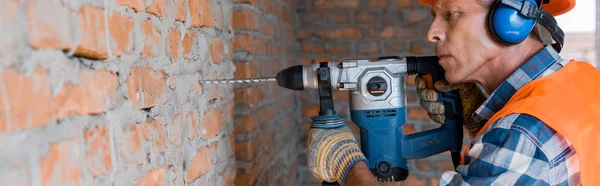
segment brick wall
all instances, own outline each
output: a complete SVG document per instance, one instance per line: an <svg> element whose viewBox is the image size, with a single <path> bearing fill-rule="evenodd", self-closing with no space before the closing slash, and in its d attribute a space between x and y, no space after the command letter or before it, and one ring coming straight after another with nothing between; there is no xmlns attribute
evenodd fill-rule
<svg viewBox="0 0 600 186"><path fill-rule="evenodd" d="M235 67L231 61L234 38L231 28L232 2L227 0L79 0L75 1L0 0L0 115L0 185L232 185L235 175L233 112L233 89L232 85L204 86L197 83L198 79L219 78L232 78Z"/></svg>
<svg viewBox="0 0 600 186"><path fill-rule="evenodd" d="M299 61L305 64L317 62L355 58L367 58L372 59L382 56L398 55L402 56L411 55L434 55L433 44L426 41L424 36L431 19L429 7L418 4L416 0L298 0L297 10L300 17L301 25L297 33ZM436 185L442 172L448 170L454 170L448 153L421 160L409 160L410 175L403 185ZM419 105L414 86L413 75L408 80L408 85L406 94L408 103L408 121L405 127L406 134L421 131L439 126L431 122L426 113ZM300 98L303 104L302 114L304 118L304 125L307 129L311 122L309 117L317 114L319 108L317 93L313 91L300 92ZM335 104L337 112L346 116L348 125L359 139L358 127L350 121L347 91L334 93ZM321 181L315 179L306 172L305 167L301 166L301 168L308 177L302 185L318 185Z"/></svg>
<svg viewBox="0 0 600 186"><path fill-rule="evenodd" d="M235 154L237 170L235 181L235 186L254 185L297 185L301 179L297 174L298 161L298 151L303 148L299 132L301 128L298 93L293 91L278 87L275 83L261 83L250 85L236 85L234 89L235 95ZM280 70L296 64L295 42L295 30L297 26L297 18L292 0L234 0L233 9L234 48L233 60L236 67L235 78L250 78L266 76L273 76Z"/></svg>

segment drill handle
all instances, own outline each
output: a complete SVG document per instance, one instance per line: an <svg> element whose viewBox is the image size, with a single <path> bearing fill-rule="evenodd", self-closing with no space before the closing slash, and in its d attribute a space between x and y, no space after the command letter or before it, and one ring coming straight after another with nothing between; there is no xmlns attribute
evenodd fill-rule
<svg viewBox="0 0 600 186"><path fill-rule="evenodd" d="M462 105L458 90L448 92L440 92L438 96L438 102L442 103L445 108L445 123L438 128L409 135L404 136L402 140L402 152L404 157L408 159L417 159L424 158L447 151L455 152L460 152L462 146L463 134L462 123L463 119L462 112ZM429 88L433 89L434 82L444 79L445 75L444 69L439 65L437 57L433 56L427 57L410 57L406 60L414 67L412 73L417 73L426 80Z"/></svg>

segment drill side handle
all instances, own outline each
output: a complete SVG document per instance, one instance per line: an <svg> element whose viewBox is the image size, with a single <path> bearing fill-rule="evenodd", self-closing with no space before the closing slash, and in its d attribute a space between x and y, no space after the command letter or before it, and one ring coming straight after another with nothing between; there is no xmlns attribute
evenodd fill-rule
<svg viewBox="0 0 600 186"><path fill-rule="evenodd" d="M454 152L461 152L463 133L461 120L462 121L460 112L461 108L460 98L457 91L447 93L442 93L440 102L443 103L446 109L446 118L445 123L438 128L413 134L403 136L402 141L402 155L408 159L421 159L447 151Z"/></svg>
<svg viewBox="0 0 600 186"><path fill-rule="evenodd" d="M450 92L440 92L437 100L445 106L445 122L438 128L409 135L405 135L402 140L402 152L404 157L408 159L417 159L424 158L447 151L452 152L453 156L461 151L463 138L462 115L462 105L458 90ZM445 78L445 74L444 70L439 64L437 56L426 56L424 57L407 57L407 61L409 68L409 74L417 73L427 80L428 88L434 89L433 83ZM453 160L455 164L457 162Z"/></svg>

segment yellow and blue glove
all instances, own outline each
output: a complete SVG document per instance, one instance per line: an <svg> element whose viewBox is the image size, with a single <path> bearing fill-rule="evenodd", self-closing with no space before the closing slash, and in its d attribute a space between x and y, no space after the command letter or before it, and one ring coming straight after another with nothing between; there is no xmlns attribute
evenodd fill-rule
<svg viewBox="0 0 600 186"><path fill-rule="evenodd" d="M477 133L482 127L471 118L475 110L487 99L475 83L464 83L452 84L445 80L438 81L433 84L434 88L432 89L427 87L427 82L422 76L417 76L415 79L415 83L421 106L427 111L430 118L437 123L443 124L446 118L444 114L445 110L444 105L438 101L439 92L450 92L454 90L458 90L461 100L462 106L463 126L473 135Z"/></svg>
<svg viewBox="0 0 600 186"><path fill-rule="evenodd" d="M310 172L316 177L331 183L337 182L343 185L352 166L361 161L367 161L364 155L361 151L350 129L345 125L338 128L311 128L309 132L308 143L308 164Z"/></svg>

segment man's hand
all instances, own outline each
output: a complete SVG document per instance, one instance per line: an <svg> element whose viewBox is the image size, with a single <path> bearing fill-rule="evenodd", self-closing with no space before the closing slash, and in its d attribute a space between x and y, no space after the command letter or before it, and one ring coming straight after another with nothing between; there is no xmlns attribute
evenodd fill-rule
<svg viewBox="0 0 600 186"><path fill-rule="evenodd" d="M420 103L423 108L427 111L430 118L437 123L443 124L445 119L444 113L445 111L444 105L438 101L439 92L449 92L454 90L458 90L461 98L463 119L463 126L473 135L477 133L482 127L474 121L471 117L475 111L486 99L479 88L473 83L466 83L452 84L445 80L441 80L434 83L434 89L430 89L427 87L427 83L425 79L419 76L415 77L415 82L417 89L417 93L421 100Z"/></svg>
<svg viewBox="0 0 600 186"><path fill-rule="evenodd" d="M354 137L349 128L345 125L342 127L330 129L318 128L311 128L309 132L308 143L308 164L310 172L316 177L317 177L328 182L338 182L343 185L351 167L357 163L362 161L366 161L366 158L360 150Z"/></svg>

